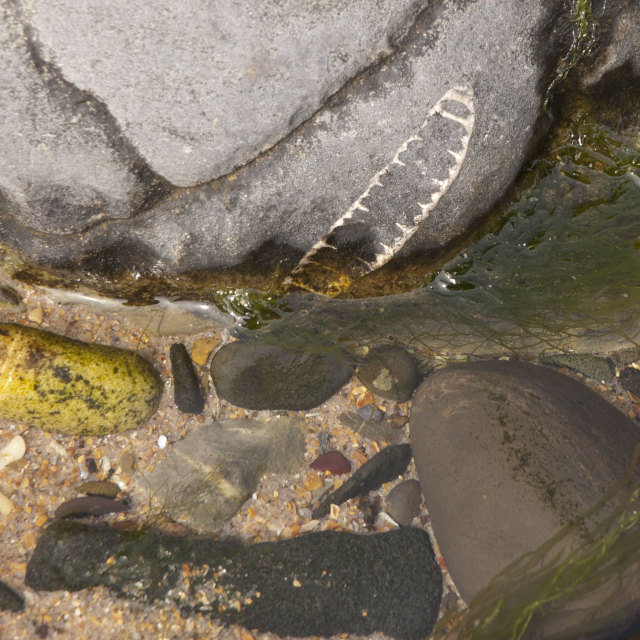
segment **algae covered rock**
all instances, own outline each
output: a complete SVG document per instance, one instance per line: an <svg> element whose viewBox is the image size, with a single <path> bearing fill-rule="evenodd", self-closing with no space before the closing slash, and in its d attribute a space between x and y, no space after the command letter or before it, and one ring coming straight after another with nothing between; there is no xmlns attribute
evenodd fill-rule
<svg viewBox="0 0 640 640"><path fill-rule="evenodd" d="M174 601L184 613L201 612L225 622L284 636L329 636L341 633L365 635L380 631L396 638L424 638L433 630L442 594L442 576L427 533L420 529L410 527L374 535L358 535L344 532L324 531L286 540L244 546L236 542L203 537L185 538L162 536L150 530L119 532L109 527L60 521L49 526L40 537L26 570L26 585L37 590L74 590L103 585L120 595L147 601Z"/></svg>
<svg viewBox="0 0 640 640"><path fill-rule="evenodd" d="M158 374L151 364L136 353L113 347L87 343L41 330L8 323L0 323L0 418L23 423L28 426L71 434L98 435L129 430L144 424L156 410L162 391L162 383Z"/></svg>

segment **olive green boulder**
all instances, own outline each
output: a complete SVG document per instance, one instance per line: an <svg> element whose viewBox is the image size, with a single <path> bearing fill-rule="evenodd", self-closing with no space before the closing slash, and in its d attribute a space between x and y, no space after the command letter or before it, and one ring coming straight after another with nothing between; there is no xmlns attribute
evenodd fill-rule
<svg viewBox="0 0 640 640"><path fill-rule="evenodd" d="M87 343L45 331L10 323L0 323L0 418L33 427L70 434L99 435L130 430L146 423L157 408L163 388L162 381L152 364L133 352L114 347Z"/></svg>

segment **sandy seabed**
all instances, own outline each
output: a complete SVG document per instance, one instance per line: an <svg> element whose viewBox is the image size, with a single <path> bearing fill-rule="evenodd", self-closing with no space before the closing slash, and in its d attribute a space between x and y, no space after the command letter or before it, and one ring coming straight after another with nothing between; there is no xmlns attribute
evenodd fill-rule
<svg viewBox="0 0 640 640"><path fill-rule="evenodd" d="M365 404L374 403L392 415L409 415L410 403L399 404L373 397L354 379L323 405L307 412L279 412L243 410L217 398L208 380L206 365L200 368L201 378L209 387L204 415L194 416L181 413L174 404L168 350L174 341L183 341L189 349L198 338L220 335L219 329L188 336L150 336L142 324L123 314L58 303L44 290L19 284L25 305L19 312L0 308L0 320L32 326L82 340L136 350L156 366L166 386L158 410L147 425L131 432L100 437L70 436L31 428L8 421L0 421L0 449L15 435L21 435L26 443L26 454L0 471L0 491L14 504L10 514L0 515L0 579L23 595L27 606L21 613L0 612L0 639L59 638L74 640L222 638L242 640L276 638L274 634L225 625L198 613L186 618L170 603L149 603L118 598L103 587L75 592L36 592L25 586L25 570L42 528L52 521L56 508L66 500L79 496L76 487L85 480L111 480L121 487L120 497L127 497L132 505L128 512L100 520L145 523L150 521L171 533L191 525L186 516L163 513L163 506L150 494L146 478L176 442L190 431L216 419L251 418L267 420L284 414L304 419L306 435L305 463L291 476L271 474L263 477L256 492L216 535L237 537L248 543L286 539L312 531L329 529L365 533L389 530L397 525L383 512L368 526L359 500L351 500L322 520L312 520L310 509L317 492L342 482L340 477L324 475L308 468L320 451L319 433L328 431L332 448L343 451L355 470L388 443L369 440L354 433L337 419L343 411L355 411ZM388 483L369 497L384 507L384 497L398 481ZM428 528L428 515L424 506L414 525ZM397 431L395 442L408 442L407 427ZM417 477L413 462L403 479ZM230 339L227 331L222 331L221 344ZM384 638L384 634L374 634L371 638ZM129 464L135 458L135 470Z"/></svg>
<svg viewBox="0 0 640 640"><path fill-rule="evenodd" d="M14 503L11 513L0 516L0 579L23 595L27 604L21 613L0 612L0 640L32 638L164 640L210 638L249 640L278 637L274 635L221 624L199 613L184 618L176 607L167 603L154 604L118 598L103 587L75 592L35 592L24 585L25 568L43 527L50 523L57 507L66 500L79 496L76 487L85 480L111 480L121 487L120 497L127 497L132 505L128 512L103 520L143 524L151 521L170 532L186 528L190 521L180 514L163 513L163 508L150 493L145 479L176 442L193 429L216 419L251 418L266 420L283 414L303 418L306 432L305 462L294 475L266 475L253 495L217 535L238 537L248 543L286 539L309 532L330 529L363 533L389 530L397 525L384 513L384 498L399 480L387 484L369 497L383 508L373 524L367 524L361 500L351 500L322 520L312 520L310 507L318 491L343 482L339 477L324 476L308 467L320 452L319 433L328 432L331 436L331 448L343 451L355 470L387 444L363 438L340 423L338 415L373 402L392 415L409 415L411 402L399 404L373 397L353 378L343 389L321 406L308 412L279 412L243 410L217 398L209 382L206 366L199 369L208 392L204 416L183 415L174 405L168 352L172 342L183 341L189 349L197 339L219 335L219 329L188 336L150 336L140 321L116 312L106 313L54 301L45 290L19 285L26 306L18 312L0 308L0 321L13 322L48 330L82 340L136 350L155 365L166 385L159 408L147 425L131 432L100 437L71 436L31 429L24 425L0 420L0 449L14 436L20 434L26 442L26 455L0 471L0 491ZM626 413L635 417L627 398L600 384L589 385ZM456 593L436 545L436 552L445 575L445 607L456 603ZM424 504L413 524L430 530L428 514ZM408 427L398 430L395 442L408 442ZM413 462L403 478L417 478ZM221 343L231 339L227 331L222 330ZM385 638L384 634L374 634L369 638Z"/></svg>

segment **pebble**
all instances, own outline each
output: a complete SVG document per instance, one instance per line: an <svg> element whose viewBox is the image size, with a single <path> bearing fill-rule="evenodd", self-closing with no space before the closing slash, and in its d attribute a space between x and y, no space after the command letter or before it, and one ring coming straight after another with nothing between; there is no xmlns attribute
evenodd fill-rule
<svg viewBox="0 0 640 640"><path fill-rule="evenodd" d="M28 320L36 324L41 324L44 319L44 313L42 307L36 307L28 310L27 315Z"/></svg>
<svg viewBox="0 0 640 640"><path fill-rule="evenodd" d="M201 414L204 409L204 399L197 374L195 370L190 356L184 344L180 343L173 343L170 348L170 358L173 376L174 392L174 400L176 405L181 412L191 414Z"/></svg>
<svg viewBox="0 0 640 640"><path fill-rule="evenodd" d="M113 499L117 496L120 490L118 485L109 481L87 481L78 486L76 489L79 493L83 493L90 496L100 496Z"/></svg>
<svg viewBox="0 0 640 640"><path fill-rule="evenodd" d="M25 605L24 598L16 591L0 580L0 611L20 611L24 609Z"/></svg>
<svg viewBox="0 0 640 640"><path fill-rule="evenodd" d="M409 423L409 417L404 415L395 415L387 419L387 421L392 429L401 429Z"/></svg>
<svg viewBox="0 0 640 640"><path fill-rule="evenodd" d="M7 515L13 510L14 506L11 500L6 496L2 493L0 493L0 515Z"/></svg>
<svg viewBox="0 0 640 640"><path fill-rule="evenodd" d="M362 419L368 422L376 422L381 421L385 414L376 406L371 404L367 404L360 408L357 413Z"/></svg>
<svg viewBox="0 0 640 640"><path fill-rule="evenodd" d="M628 367L620 371L619 380L620 384L625 390L629 391L638 398L640 398L640 370L633 367Z"/></svg>
<svg viewBox="0 0 640 640"><path fill-rule="evenodd" d="M227 344L217 351L211 362L211 375L218 395L237 406L250 409L293 410L307 410L320 405L337 392L352 377L352 369L345 359L328 354L289 350L270 344L265 344L255 339L245 339Z"/></svg>
<svg viewBox="0 0 640 640"><path fill-rule="evenodd" d="M301 420L283 417L267 421L239 418L210 423L193 430L182 440L175 443L165 459L159 463L148 479L152 495L162 502L163 510L174 516L182 516L203 530L213 531L229 520L256 489L260 478L266 473L291 473L299 468L304 459L305 439Z"/></svg>
<svg viewBox="0 0 640 640"><path fill-rule="evenodd" d="M559 367L566 367L604 384L609 384L615 381L615 368L612 362L607 358L586 354L555 354L541 357L540 362L544 364L548 364Z"/></svg>
<svg viewBox="0 0 640 640"><path fill-rule="evenodd" d="M390 344L372 348L362 362L357 371L357 376L366 387L373 393L379 396L400 402L406 401L410 399L420 380L421 376L418 360L402 347Z"/></svg>
<svg viewBox="0 0 640 640"><path fill-rule="evenodd" d="M212 352L221 342L221 335L219 334L212 337L200 338L194 341L191 351L191 356L195 364L202 367L206 365Z"/></svg>
<svg viewBox="0 0 640 640"><path fill-rule="evenodd" d="M392 443L397 441L401 437L401 433L397 430L393 429L387 421L380 421L376 422L365 422L358 430L358 432L361 436L377 442L385 442Z"/></svg>
<svg viewBox="0 0 640 640"><path fill-rule="evenodd" d="M395 486L389 493L386 499L386 512L398 525L409 526L415 517L419 515L422 498L422 491L419 482L413 478L402 482Z"/></svg>
<svg viewBox="0 0 640 640"><path fill-rule="evenodd" d="M126 452L119 458L118 464L121 473L126 475L130 474L134 471L136 462L134 454L130 452Z"/></svg>
<svg viewBox="0 0 640 640"><path fill-rule="evenodd" d="M128 507L122 502L114 500L109 498L97 496L91 496L89 497L75 498L62 503L56 510L54 514L54 519L61 519L69 517L76 517L88 515L95 516L128 511Z"/></svg>
<svg viewBox="0 0 640 640"><path fill-rule="evenodd" d="M407 444L389 446L383 449L352 474L338 489L326 496L318 506L312 511L312 518L317 519L326 516L330 511L332 503L338 505L350 499L367 493L378 488L384 483L395 479L404 473L412 458L411 446Z"/></svg>
<svg viewBox="0 0 640 640"><path fill-rule="evenodd" d="M318 471L327 471L332 474L339 475L349 473L351 470L351 464L349 461L341 452L334 450L318 456L310 465L311 468Z"/></svg>
<svg viewBox="0 0 640 640"><path fill-rule="evenodd" d="M0 285L0 308L1 308L17 312L22 311L24 307L24 303L19 293L11 287L4 285Z"/></svg>
<svg viewBox="0 0 640 640"><path fill-rule="evenodd" d="M20 459L24 456L26 449L26 445L24 439L19 435L15 435L0 451L0 470L7 466L9 464Z"/></svg>
<svg viewBox="0 0 640 640"><path fill-rule="evenodd" d="M74 435L102 435L134 429L147 422L158 406L164 385L152 364L134 352L114 347L84 342L31 327L1 322L0 327L0 360L3 364L0 374L0 418L21 423L27 426Z"/></svg>

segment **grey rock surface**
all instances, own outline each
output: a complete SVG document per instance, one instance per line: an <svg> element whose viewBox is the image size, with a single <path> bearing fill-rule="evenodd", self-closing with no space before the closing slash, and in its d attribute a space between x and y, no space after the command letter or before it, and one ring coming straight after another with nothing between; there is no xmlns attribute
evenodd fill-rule
<svg viewBox="0 0 640 640"><path fill-rule="evenodd" d="M266 473L291 473L303 463L305 443L300 421L287 418L279 418L268 422L246 419L226 420L210 424L191 432L175 445L164 461L156 466L149 478L151 490L163 501L165 510L173 514L186 514L197 527L211 531L230 519L256 488L259 480Z"/></svg>
<svg viewBox="0 0 640 640"><path fill-rule="evenodd" d="M462 233L504 193L522 164L538 127L546 91L571 43L563 4L537 0L514 6L506 0L425 0L334 2L263 2L247 10L242 3L144 2L132 6L112 1L31 0L27 3L3 3L1 86L3 169L0 176L0 239L37 264L111 276L122 272L171 274L230 266L259 256L269 264L302 268L329 243L362 270L374 269L395 254L441 247ZM637 55L637 12L630 7L609 31L607 71ZM629 4L620 0L605 4L608 17Z"/></svg>
<svg viewBox="0 0 640 640"><path fill-rule="evenodd" d="M414 396L410 425L412 447L419 476L433 528L449 570L464 599L468 601L504 567L526 553L534 551L562 527L597 502L622 476L640 439L637 425L583 384L550 369L516 361L490 361L450 366L427 377Z"/></svg>
<svg viewBox="0 0 640 640"><path fill-rule="evenodd" d="M393 42L411 24L418 9L427 3L414 0L358 0L347 3L283 1L247 4L240 1L203 3L195 0L128 3L91 0L87 2L36 0L29 18L43 52L70 82L104 102L127 138L155 171L177 186L186 187L217 178L268 148L313 114L345 81L392 51Z"/></svg>
<svg viewBox="0 0 640 640"><path fill-rule="evenodd" d="M4 2L0 5L0 109L3 115L0 125L0 212L9 222L44 234L63 235L85 230L109 218L128 218L149 202L161 187L163 181L154 176L133 146L124 138L106 106L67 80L37 48L33 30L18 3ZM0 223L0 237L12 231ZM46 255L46 240L40 250Z"/></svg>
<svg viewBox="0 0 640 640"><path fill-rule="evenodd" d="M0 237L42 263L102 270L115 269L183 271L238 263L268 242L296 258L310 251L350 212L357 218L334 243L364 240L364 259L374 260L399 248L408 237L395 222L413 231L416 216L429 215L428 232L420 244L436 247L460 233L481 211L478 198L488 206L509 184L520 166L537 120L546 82L553 72L552 58L567 44L557 42L558 7L543 0L526 3L515 12L506 0L381 3L363 0L346 6L312 3L263 4L250 15L239 4L223 9L191 3L123 6L113 2L84 5L60 0L37 3L7 23L14 27L6 42L6 55L20 64L6 64L1 76L9 114L29 114L34 108L46 110L36 132L19 119L6 125L16 141L11 150L22 166L33 156L35 166L57 166L60 211L53 216L52 205L32 213L17 187L8 184ZM40 192L48 183L31 170L31 188ZM367 192L367 217L354 205ZM62 158L66 148L75 161L56 162L52 149ZM181 186L154 204L170 183ZM65 90L53 91L44 81L50 77ZM64 235L54 244L38 233ZM78 191L76 211L65 203ZM69 104L85 109L80 120ZM432 109L448 95L439 114ZM209 147L214 138L223 146Z"/></svg>

